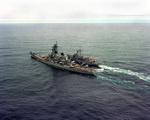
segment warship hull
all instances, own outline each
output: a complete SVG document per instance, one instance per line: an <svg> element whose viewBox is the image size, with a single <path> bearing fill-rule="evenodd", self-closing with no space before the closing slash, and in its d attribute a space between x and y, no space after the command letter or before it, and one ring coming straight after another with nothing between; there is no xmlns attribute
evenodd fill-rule
<svg viewBox="0 0 150 120"><path fill-rule="evenodd" d="M31 52L30 53L32 58L33 58L45 64L54 68L61 69L62 70L66 70L70 72L82 74L90 75L94 75L95 71L94 69L88 68L73 68L63 65L62 65L49 61L42 57L38 54Z"/></svg>

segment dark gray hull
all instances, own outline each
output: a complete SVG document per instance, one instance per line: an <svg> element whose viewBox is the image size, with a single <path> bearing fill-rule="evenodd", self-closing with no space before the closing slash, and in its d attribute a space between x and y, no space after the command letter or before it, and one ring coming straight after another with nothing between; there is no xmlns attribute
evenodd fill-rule
<svg viewBox="0 0 150 120"><path fill-rule="evenodd" d="M90 71L90 72L83 70L82 70L71 68L66 67L52 62L41 59L39 57L35 56L37 54L30 52L32 58L33 58L45 64L58 69L65 70L76 73L85 74L90 75L94 75L94 72Z"/></svg>

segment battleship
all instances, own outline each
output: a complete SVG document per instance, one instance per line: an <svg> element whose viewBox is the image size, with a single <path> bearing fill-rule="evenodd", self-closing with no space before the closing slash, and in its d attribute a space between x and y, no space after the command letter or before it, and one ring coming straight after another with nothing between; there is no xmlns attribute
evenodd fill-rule
<svg viewBox="0 0 150 120"><path fill-rule="evenodd" d="M63 52L59 55L58 52L58 48L57 41L52 48L52 52L46 56L42 56L38 54L31 52L30 53L32 58L33 58L45 64L58 69L65 70L76 73L91 75L94 75L96 72L97 71L93 68L91 67L96 67L101 63L95 62L95 60L94 59L87 57L89 58L83 58L85 57L81 56L81 50L79 50L73 55L67 55L66 58Z"/></svg>

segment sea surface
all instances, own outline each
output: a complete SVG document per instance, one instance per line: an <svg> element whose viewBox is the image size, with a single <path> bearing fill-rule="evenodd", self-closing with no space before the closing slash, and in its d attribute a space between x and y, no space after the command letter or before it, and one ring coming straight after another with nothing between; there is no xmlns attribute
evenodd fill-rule
<svg viewBox="0 0 150 120"><path fill-rule="evenodd" d="M59 24L0 24L0 120L150 120L150 24L145 23L111 24L63 24L57 23ZM65 54L74 54L78 49L82 48L82 55L86 57L91 57L103 64L96 68L97 72L94 76L78 74L73 73L56 69L39 62L31 58L29 53L30 51L38 53L42 55L48 55L51 51L51 47L57 42L59 47L58 48L59 52L64 52Z"/></svg>

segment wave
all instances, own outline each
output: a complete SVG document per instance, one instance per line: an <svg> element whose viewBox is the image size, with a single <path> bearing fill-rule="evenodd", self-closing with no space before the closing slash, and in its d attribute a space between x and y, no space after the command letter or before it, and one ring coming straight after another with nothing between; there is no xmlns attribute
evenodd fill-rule
<svg viewBox="0 0 150 120"><path fill-rule="evenodd" d="M104 65L99 65L100 68L105 70L109 70L113 72L127 74L133 76L135 76L141 79L142 80L149 82L150 82L150 75L146 75L143 73L134 72L130 70L120 69L122 68L111 67Z"/></svg>

